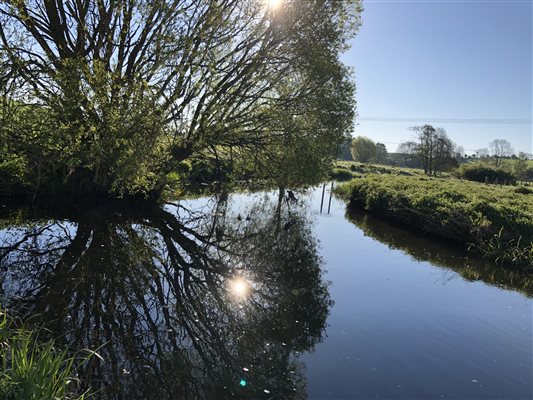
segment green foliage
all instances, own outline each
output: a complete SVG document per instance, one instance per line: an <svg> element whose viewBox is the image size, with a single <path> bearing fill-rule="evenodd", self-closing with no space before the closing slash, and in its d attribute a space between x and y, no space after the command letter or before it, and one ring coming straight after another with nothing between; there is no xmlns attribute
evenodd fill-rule
<svg viewBox="0 0 533 400"><path fill-rule="evenodd" d="M379 163L383 163L387 162L388 154L385 144L379 142L377 143L376 144L376 161Z"/></svg>
<svg viewBox="0 0 533 400"><path fill-rule="evenodd" d="M0 163L0 195L8 195L6 196L17 194L23 192L28 183L27 182L27 167L23 158L11 156L11 158Z"/></svg>
<svg viewBox="0 0 533 400"><path fill-rule="evenodd" d="M515 184L515 177L510 173L503 170L476 163L470 163L468 164L463 164L453 172L456 177L472 181L493 184Z"/></svg>
<svg viewBox="0 0 533 400"><path fill-rule="evenodd" d="M330 174L330 178L340 181L346 181L350 180L354 177L353 173L348 170L341 168L334 168Z"/></svg>
<svg viewBox="0 0 533 400"><path fill-rule="evenodd" d="M365 164L352 162L341 161L337 161L335 165L336 168L345 169L350 169L350 171L365 175L366 174L382 174L403 175L407 176L420 175L425 175L422 169L405 168L382 165Z"/></svg>
<svg viewBox="0 0 533 400"><path fill-rule="evenodd" d="M375 143L370 139L366 137L359 136L354 138L352 142L351 148L353 159L362 163L368 163L376 159L377 152L377 148Z"/></svg>
<svg viewBox="0 0 533 400"><path fill-rule="evenodd" d="M515 194L516 193L523 194L533 194L533 190L527 187L523 186L520 186L514 189Z"/></svg>
<svg viewBox="0 0 533 400"><path fill-rule="evenodd" d="M455 145L448 137L443 128L435 128L430 125L425 125L421 126L416 126L409 128L417 134L418 143L408 142L401 144L399 148L409 149L408 152L415 154L420 158L424 171L427 175L434 176L444 171L448 171L457 166L457 161L455 157Z"/></svg>
<svg viewBox="0 0 533 400"><path fill-rule="evenodd" d="M7 316L5 312L0 312L0 358L2 365L2 371L0 375L0 398L11 400L72 399L83 399L86 394L79 396L74 395L78 388L75 372L76 366L91 357L69 356L65 350L59 350L53 341L47 341L41 342L38 332L28 330L23 326L18 328L14 321Z"/></svg>
<svg viewBox="0 0 533 400"><path fill-rule="evenodd" d="M326 176L336 146L351 128L354 115L354 86L351 71L342 64L340 57L359 27L361 6L359 1L282 2L275 10L261 1L223 2L192 2L187 8L175 1L93 2L38 3L24 0L0 3L1 25L0 66L10 73L1 81L0 118L0 163L13 159L24 159L24 170L17 171L13 186L23 179L27 193L61 193L153 197L162 191L182 161L200 159L217 169L229 167L236 175L255 178L282 186L316 183ZM211 178L207 165L192 170L192 179ZM63 9L76 9L75 13L65 13Z"/></svg>
<svg viewBox="0 0 533 400"><path fill-rule="evenodd" d="M530 196L516 195L513 188L495 187L452 179L405 177L389 175L371 175L364 179L358 179L337 188L337 193L350 202L350 206L362 208L399 222L418 231L458 242L468 246L474 251L494 260L503 265L533 268L533 200Z"/></svg>

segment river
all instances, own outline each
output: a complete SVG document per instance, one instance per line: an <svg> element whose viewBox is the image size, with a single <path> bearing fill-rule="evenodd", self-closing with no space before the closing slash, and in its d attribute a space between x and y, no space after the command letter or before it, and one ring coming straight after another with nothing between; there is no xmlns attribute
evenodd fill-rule
<svg viewBox="0 0 533 400"><path fill-rule="evenodd" d="M0 215L0 276L2 304L13 315L47 328L48 335L71 349L93 349L100 353L80 367L81 391L89 388L96 398L222 399L226 398L259 399L439 399L528 399L533 397L532 336L533 283L530 278L466 256L464 252L447 243L420 236L361 212L347 212L345 204L333 197L328 214L329 192L320 211L321 188L299 195L298 203L278 200L275 194L226 194L173 202L162 207L113 203L39 209L4 206Z"/></svg>

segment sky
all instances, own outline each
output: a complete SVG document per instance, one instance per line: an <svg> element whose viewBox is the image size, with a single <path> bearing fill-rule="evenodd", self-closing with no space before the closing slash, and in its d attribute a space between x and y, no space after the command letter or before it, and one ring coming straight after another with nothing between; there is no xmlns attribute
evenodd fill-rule
<svg viewBox="0 0 533 400"><path fill-rule="evenodd" d="M533 136L531 123L533 111L532 95L533 9L532 1L480 1L427 0L423 1L388 1L366 0L363 4L362 25L349 50L343 56L343 61L354 69L357 91L356 95L358 116L353 136L367 136L386 145L389 152L395 152L399 143L415 138L409 126L428 124L445 129L449 137L469 154L480 148L489 148L489 142L495 139L507 139L516 151L533 153Z"/></svg>

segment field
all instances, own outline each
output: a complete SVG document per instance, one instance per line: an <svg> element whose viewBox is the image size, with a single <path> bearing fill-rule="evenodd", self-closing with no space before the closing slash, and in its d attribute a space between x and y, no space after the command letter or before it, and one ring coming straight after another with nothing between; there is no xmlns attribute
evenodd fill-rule
<svg viewBox="0 0 533 400"><path fill-rule="evenodd" d="M372 173L363 178L356 178L338 187L336 192L349 203L349 207L360 208L398 222L413 230L461 243L470 250L477 253L502 265L533 269L533 191L524 187L490 185L451 178L432 178L417 174L407 175L390 173L378 174Z"/></svg>

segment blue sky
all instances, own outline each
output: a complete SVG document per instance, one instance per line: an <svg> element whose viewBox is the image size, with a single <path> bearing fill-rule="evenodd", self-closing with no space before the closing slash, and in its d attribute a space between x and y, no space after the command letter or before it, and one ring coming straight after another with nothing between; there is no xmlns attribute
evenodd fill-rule
<svg viewBox="0 0 533 400"><path fill-rule="evenodd" d="M450 138L470 153L479 148L487 147L490 141L497 138L509 140L516 151L533 152L532 115L532 93L533 9L531 1L380 1L366 0L362 14L363 24L350 49L343 57L345 63L354 68L357 86L357 107L359 116L354 135L362 135L385 143L389 151L395 151L398 143L412 139L414 134L407 127L425 122L445 128ZM416 118L422 121L372 121L371 118ZM464 123L463 119L476 119L478 123ZM503 120L514 124L495 124ZM449 119L457 120L461 123L450 123ZM530 124L515 124L526 121Z"/></svg>

